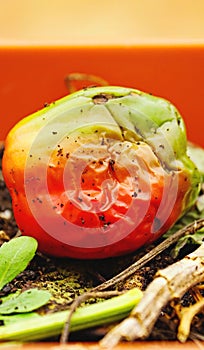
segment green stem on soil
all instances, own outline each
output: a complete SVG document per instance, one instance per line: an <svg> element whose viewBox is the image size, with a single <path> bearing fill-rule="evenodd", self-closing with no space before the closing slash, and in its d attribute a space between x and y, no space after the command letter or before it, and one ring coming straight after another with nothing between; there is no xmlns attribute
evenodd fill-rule
<svg viewBox="0 0 204 350"><path fill-rule="evenodd" d="M120 320L128 316L130 312L141 299L143 294L139 289L135 288L128 291L123 294L104 301L78 308L70 320L70 331L72 332L113 322ZM60 335L69 315L69 311L62 311L30 319L26 319L25 321L21 321L9 324L9 325L0 327L0 341L34 341L43 339L47 339L51 337Z"/></svg>

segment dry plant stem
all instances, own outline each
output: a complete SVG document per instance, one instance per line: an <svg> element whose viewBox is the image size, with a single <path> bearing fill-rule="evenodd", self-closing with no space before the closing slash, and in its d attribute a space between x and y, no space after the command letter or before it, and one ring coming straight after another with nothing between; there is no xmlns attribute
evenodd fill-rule
<svg viewBox="0 0 204 350"><path fill-rule="evenodd" d="M68 339L70 331L70 322L73 315L76 310L80 305L82 303L86 301L91 298L95 298L93 299L100 298L109 298L115 296L120 295L124 292L112 291L109 291L105 292L88 292L81 295L75 299L71 306L69 310L69 315L64 325L63 331L62 331L60 339L60 343L66 343Z"/></svg>
<svg viewBox="0 0 204 350"><path fill-rule="evenodd" d="M114 328L101 340L101 346L110 348L116 345L120 340L125 339L131 341L139 338L144 339L149 336L156 321L163 307L171 300L182 297L185 292L198 283L204 281L204 242L198 249L181 260L171 265L164 269L160 270L156 273L155 278L148 286L141 301L132 311L129 317L127 318Z"/></svg>
<svg viewBox="0 0 204 350"><path fill-rule="evenodd" d="M119 282L124 280L136 272L140 268L145 265L145 264L174 243L181 237L186 234L193 234L197 230L204 226L204 220L202 219L197 221L178 231L174 234L165 240L153 249L140 259L119 274L115 276L111 279L105 282L94 288L88 293L83 294L80 296L72 303L69 316L66 322L63 330L61 335L60 342L65 344L69 335L69 331L70 321L72 316L74 312L81 303L87 300L92 297L94 298L101 297L109 297L109 295L105 295L100 292L114 285ZM157 283L160 283L159 279ZM109 293L115 293L114 291ZM164 293L164 298L166 297Z"/></svg>
<svg viewBox="0 0 204 350"><path fill-rule="evenodd" d="M201 300L197 302L193 305L189 307L184 308L181 310L180 321L178 329L177 337L180 342L184 342L186 341L188 337L190 332L190 328L192 320L196 314L202 311L204 307L204 298L201 299Z"/></svg>
<svg viewBox="0 0 204 350"><path fill-rule="evenodd" d="M101 291L107 289L120 282L126 279L132 275L144 265L173 244L178 241L178 239L185 235L193 234L196 231L204 227L204 219L199 219L179 230L175 233L166 239L161 243L146 254L140 259L134 263L117 275L103 283L91 290L96 291Z"/></svg>
<svg viewBox="0 0 204 350"><path fill-rule="evenodd" d="M89 82L93 85L107 86L108 84L108 82L102 78L98 76L90 74L80 73L69 73L65 78L65 83L70 94L77 91L76 87L74 86L74 82L81 82L85 81Z"/></svg>

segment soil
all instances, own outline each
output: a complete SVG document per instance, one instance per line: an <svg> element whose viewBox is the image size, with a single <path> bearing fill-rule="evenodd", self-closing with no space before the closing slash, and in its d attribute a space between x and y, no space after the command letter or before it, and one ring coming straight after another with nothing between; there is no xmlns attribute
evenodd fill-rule
<svg viewBox="0 0 204 350"><path fill-rule="evenodd" d="M129 266L152 248L152 246L135 253L124 257L92 261L84 261L69 259L56 259L48 257L38 253L26 269L10 283L6 285L0 293L0 297L4 296L19 289L24 290L34 287L51 290L52 296L49 304L39 310L40 313L50 313L69 308L73 300L78 296L114 276ZM172 264L176 260L171 256L169 248L152 260L132 276L121 282L114 287L118 290L130 289L136 286L144 290L152 280L157 270ZM18 229L13 215L10 195L5 185L1 170L1 160L3 153L3 144L0 144L0 245L9 240L21 234ZM175 304L171 303L164 308L155 326L149 339L170 340L175 340L178 323L178 319ZM95 341L100 339L107 331L109 327L100 327L85 331L76 332L71 336L71 340L82 341ZM192 326L191 334L198 339L202 339L202 334L204 327L204 316L202 313L195 317ZM193 292L189 291L178 303L182 305L187 306L194 302Z"/></svg>

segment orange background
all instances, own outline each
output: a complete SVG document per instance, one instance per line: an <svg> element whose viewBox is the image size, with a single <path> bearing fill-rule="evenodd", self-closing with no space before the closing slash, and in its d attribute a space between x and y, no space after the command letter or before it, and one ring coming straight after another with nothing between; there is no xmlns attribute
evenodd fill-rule
<svg viewBox="0 0 204 350"><path fill-rule="evenodd" d="M186 121L188 136L190 140L204 146L203 128L204 76L204 0L198 0L119 0L105 1L89 0L84 1L54 0L8 0L0 3L0 139L4 139L9 129L21 118L43 107L45 102L50 102L67 94L67 89L64 82L65 76L70 73L77 72L99 75L111 84L129 86L167 98L177 106Z"/></svg>

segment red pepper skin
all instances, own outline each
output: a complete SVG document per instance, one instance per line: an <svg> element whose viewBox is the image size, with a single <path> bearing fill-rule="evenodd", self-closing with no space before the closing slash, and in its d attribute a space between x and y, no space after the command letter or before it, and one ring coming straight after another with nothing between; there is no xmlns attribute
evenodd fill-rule
<svg viewBox="0 0 204 350"><path fill-rule="evenodd" d="M186 146L185 129L181 117L169 102L131 89L109 87L105 88L92 88L69 96L19 122L10 132L6 140L3 161L3 175L11 194L16 221L23 234L32 236L37 239L40 251L53 256L87 259L106 258L129 253L156 240L174 224L194 203L199 191L200 176L195 166L186 154ZM173 133L169 135L172 123Z"/></svg>

